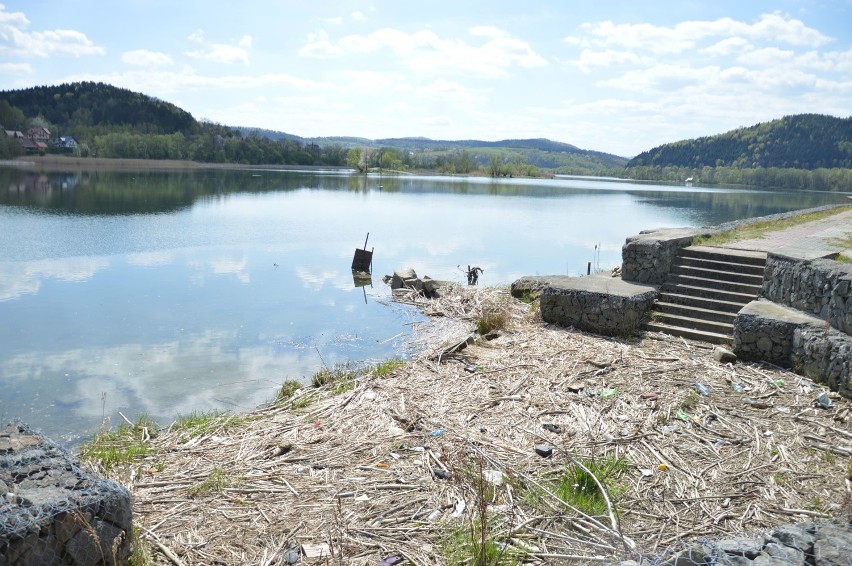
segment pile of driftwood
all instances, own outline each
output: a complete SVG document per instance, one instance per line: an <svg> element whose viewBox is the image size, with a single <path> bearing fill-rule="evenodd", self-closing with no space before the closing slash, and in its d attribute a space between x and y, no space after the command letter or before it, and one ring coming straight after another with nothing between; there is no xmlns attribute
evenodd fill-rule
<svg viewBox="0 0 852 566"><path fill-rule="evenodd" d="M412 294L409 298L435 321L414 333L429 342L408 364L382 377L366 374L349 390L336 394L334 385L299 390L295 396L244 415L221 416L215 428L198 437L168 428L150 441L155 455L112 474L132 490L136 523L157 564L396 564L444 564L473 558L481 546L498 555L543 563L587 563L658 554L698 535L720 537L808 519L837 517L849 513L852 436L849 423L850 402L797 375L765 365L717 363L708 346L654 333L631 340L608 339L542 324L535 307L513 299L500 289L456 287L431 302ZM586 510L557 485L569 470L591 472L602 505L596 513ZM469 339L483 314L502 313L505 327L484 338ZM620 462L619 474L604 478L598 464Z"/></svg>

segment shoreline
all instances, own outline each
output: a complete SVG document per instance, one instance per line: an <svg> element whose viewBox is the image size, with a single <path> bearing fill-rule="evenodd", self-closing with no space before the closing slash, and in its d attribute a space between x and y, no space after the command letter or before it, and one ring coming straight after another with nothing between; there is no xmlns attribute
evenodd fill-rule
<svg viewBox="0 0 852 566"><path fill-rule="evenodd" d="M488 538L527 557L572 557L581 563L666 555L697 536L720 538L763 530L798 521L847 517L852 510L848 473L852 468L852 432L849 424L850 400L834 396L831 412L813 403L825 388L795 374L765 364L720 364L707 345L652 333L621 341L542 324L535 307L509 297L503 289L452 286L446 298L431 300L408 297L432 319L459 324L438 343L388 375L366 375L338 394L334 385L301 390L295 396L246 414L222 416L202 432L171 427L149 441L151 455L106 474L132 489L136 524L144 527L144 537L172 550L184 564L260 562L278 557L293 548L340 557L350 564L373 564L396 553L416 564L445 564L454 547L470 550L470 531L486 517ZM625 460L622 472L603 478L610 496L594 512L567 496L555 497L558 479L569 469ZM455 350L482 316L496 309L507 314L507 327ZM171 563L157 553L155 564Z"/></svg>

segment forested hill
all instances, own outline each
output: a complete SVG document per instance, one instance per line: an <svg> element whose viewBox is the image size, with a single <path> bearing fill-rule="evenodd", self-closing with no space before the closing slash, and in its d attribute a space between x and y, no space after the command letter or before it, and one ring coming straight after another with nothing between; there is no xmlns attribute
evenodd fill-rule
<svg viewBox="0 0 852 566"><path fill-rule="evenodd" d="M89 82L80 82L55 86L42 86L2 92L0 98L21 111L24 117L41 117L49 123L64 129L74 129L79 136L88 133L100 134L122 129L136 133L159 134L190 133L196 131L199 125L191 114L172 104L143 94L101 83ZM29 124L3 124L8 129L26 129Z"/></svg>
<svg viewBox="0 0 852 566"><path fill-rule="evenodd" d="M713 136L681 141L663 145L637 155L627 164L628 168L645 166L698 168L702 167L767 168L789 168L813 170L823 168L852 168L852 117L843 118L814 114L804 114L790 116Z"/></svg>

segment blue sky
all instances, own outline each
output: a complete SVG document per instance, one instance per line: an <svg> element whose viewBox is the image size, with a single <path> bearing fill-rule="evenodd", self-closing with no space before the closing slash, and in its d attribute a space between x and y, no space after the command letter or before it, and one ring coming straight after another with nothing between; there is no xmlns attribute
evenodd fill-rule
<svg viewBox="0 0 852 566"><path fill-rule="evenodd" d="M0 3L0 90L83 80L102 81L174 102L198 118L225 124L262 127L305 136L351 135L371 138L421 136L437 139L486 139L545 137L590 149L630 156L663 143L722 132L795 113L823 113L847 118L852 112L852 0L714 1L642 2L638 1L482 2L437 1L424 2L274 1L46 0Z"/></svg>

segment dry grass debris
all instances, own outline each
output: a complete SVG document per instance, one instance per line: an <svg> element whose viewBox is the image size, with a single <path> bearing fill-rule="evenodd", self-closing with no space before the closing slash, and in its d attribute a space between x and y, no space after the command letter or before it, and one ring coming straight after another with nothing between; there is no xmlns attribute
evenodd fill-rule
<svg viewBox="0 0 852 566"><path fill-rule="evenodd" d="M389 374L359 377L351 390L335 395L332 387L306 388L241 420L240 424L188 439L178 431L166 431L150 440L153 455L110 473L132 489L136 522L151 545L154 564L283 564L299 555L301 563L371 565L396 554L411 564L435 565L486 557L482 563L597 563L644 554L658 555L682 541L699 536L721 537L809 519L849 515L852 444L848 399L832 397L832 409L821 408L813 401L825 389L804 378L770 366L718 363L706 345L654 333L632 340L608 339L543 324L528 304L511 299L503 290L455 287L444 298L428 301L411 295L408 299L453 332ZM605 503L596 514L588 514L568 497L557 495L559 480L568 469L591 473ZM471 341L479 316L497 305L507 314L506 328ZM592 463L625 462L619 475L607 480ZM306 395L314 396L310 403L298 403Z"/></svg>

